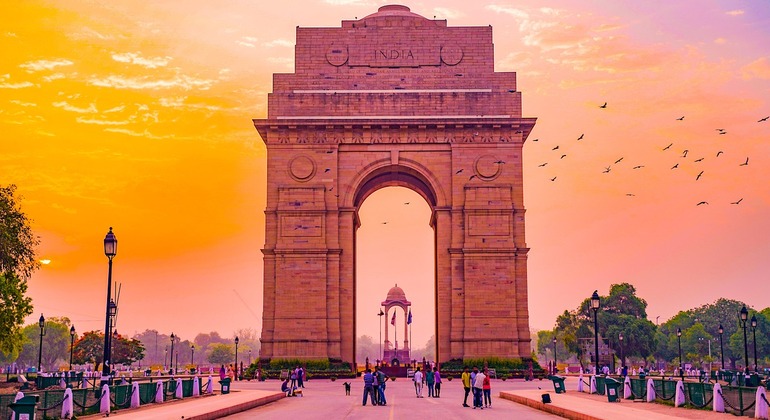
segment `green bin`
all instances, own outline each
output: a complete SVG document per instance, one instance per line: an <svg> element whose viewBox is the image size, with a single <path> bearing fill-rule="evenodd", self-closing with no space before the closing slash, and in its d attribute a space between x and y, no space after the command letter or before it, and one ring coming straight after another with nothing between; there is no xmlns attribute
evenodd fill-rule
<svg viewBox="0 0 770 420"><path fill-rule="evenodd" d="M30 396L26 396L21 398L17 401L8 405L12 412L11 420L35 420L36 406L39 401L39 395L32 395Z"/></svg>
<svg viewBox="0 0 770 420"><path fill-rule="evenodd" d="M221 386L221 393L222 395L229 394L230 390L230 386L231 380L230 378L225 378L219 381L219 382Z"/></svg>
<svg viewBox="0 0 770 420"><path fill-rule="evenodd" d="M565 383L565 378L566 377L553 375L548 377L548 379L552 380L554 385L555 391L557 394L564 393L566 392Z"/></svg>
<svg viewBox="0 0 770 420"><path fill-rule="evenodd" d="M616 380L610 377L606 377L604 382L605 382L606 393L609 402L618 402L619 398L619 390L622 385L622 382Z"/></svg>

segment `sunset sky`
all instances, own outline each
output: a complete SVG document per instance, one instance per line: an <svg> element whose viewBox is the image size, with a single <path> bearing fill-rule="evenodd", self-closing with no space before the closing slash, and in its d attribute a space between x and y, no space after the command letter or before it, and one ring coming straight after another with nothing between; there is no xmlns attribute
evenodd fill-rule
<svg viewBox="0 0 770 420"><path fill-rule="evenodd" d="M197 332L219 331L224 337L243 327L261 330L266 152L251 118L264 118L273 73L293 71L295 27L339 27L340 21L371 15L386 2L361 0L135 1L29 0L0 2L0 51L0 185L15 184L41 241L39 258L51 260L28 281L36 312L30 317L69 316L79 332L103 328L107 264L101 242L111 225L119 241L113 276L122 285L118 330L125 335L153 328L191 340ZM496 71L517 71L525 116L539 119L523 150L531 328L551 329L557 315L598 290L605 295L611 283L631 282L648 304L649 319L662 321L679 311L727 297L764 309L770 293L770 120L758 122L770 114L770 9L766 0L598 1L447 1L404 2L415 13L448 21L449 26L493 26ZM388 188L364 202L359 240L359 335L378 337L377 311L389 288L398 282L414 305L414 346L422 346L433 333L433 243L428 204L411 191Z"/></svg>

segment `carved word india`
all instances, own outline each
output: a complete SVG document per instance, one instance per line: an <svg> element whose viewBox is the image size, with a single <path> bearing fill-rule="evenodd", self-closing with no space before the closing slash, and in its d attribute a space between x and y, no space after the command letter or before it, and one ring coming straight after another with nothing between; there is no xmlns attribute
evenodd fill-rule
<svg viewBox="0 0 770 420"><path fill-rule="evenodd" d="M396 49L378 49L374 51L374 59L376 60L380 59L395 60L400 60L409 59L414 60L414 56L411 49L404 49L400 50Z"/></svg>

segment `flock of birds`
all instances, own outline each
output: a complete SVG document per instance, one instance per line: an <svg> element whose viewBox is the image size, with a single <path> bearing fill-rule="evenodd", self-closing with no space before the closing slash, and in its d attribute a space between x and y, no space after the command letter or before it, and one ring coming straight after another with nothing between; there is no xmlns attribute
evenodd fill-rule
<svg viewBox="0 0 770 420"><path fill-rule="evenodd" d="M700 156L693 160L689 149L683 148L678 156L679 161L674 162L670 168L671 172L680 169L680 163L688 162L688 156L689 154L692 164L699 164L708 158L705 156ZM615 167L627 160L621 156L603 168L601 173L610 175ZM561 146L557 144L551 147L551 152L556 152L554 159L560 161L568 157L568 155ZM674 141L668 144L660 147L660 152L670 154L676 150ZM735 162L736 166L743 167L749 165L749 156L739 162ZM707 171L704 169L699 171L693 181L699 181ZM632 165L632 170L636 171L644 169L647 166L643 164ZM717 135L727 135L726 129L720 128L715 128ZM719 149L714 155L715 159L720 158L725 152ZM770 115L757 120L757 123L763 123L770 120ZM701 200L696 203L697 206L709 205L709 201ZM736 206L742 203L743 197L729 203ZM585 140L585 133L583 133L574 140L579 142ZM549 161L538 164L538 168L544 168L548 166ZM597 107L603 109L608 109L608 103L605 102ZM552 183L557 181L558 176L548 177ZM685 115L675 119L677 121L685 121ZM634 197L635 193L626 193L625 196ZM539 142L538 137L531 142Z"/></svg>

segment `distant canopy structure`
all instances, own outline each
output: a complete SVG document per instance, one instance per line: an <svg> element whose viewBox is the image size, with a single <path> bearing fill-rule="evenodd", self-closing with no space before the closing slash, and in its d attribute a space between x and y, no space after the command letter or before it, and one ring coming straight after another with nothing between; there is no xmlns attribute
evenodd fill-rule
<svg viewBox="0 0 770 420"><path fill-rule="evenodd" d="M409 340L407 319L411 302L406 299L405 292L397 284L389 290L386 299L380 304L384 307L386 324L385 325L385 337L383 355L383 359L389 363L397 358L401 364L410 360L410 344ZM404 327L404 333L402 341L403 344L400 349L398 345L397 323L403 323ZM395 344L390 342L389 325L394 325L394 340ZM399 317L397 314L399 307L402 311L403 315ZM393 309L393 313L391 315L391 309Z"/></svg>

